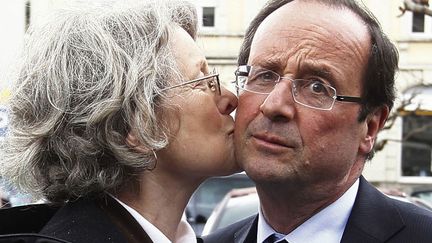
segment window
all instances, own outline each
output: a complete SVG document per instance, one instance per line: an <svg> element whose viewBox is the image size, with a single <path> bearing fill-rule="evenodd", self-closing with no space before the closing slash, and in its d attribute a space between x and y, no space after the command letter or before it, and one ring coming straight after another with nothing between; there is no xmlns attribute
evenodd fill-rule
<svg viewBox="0 0 432 243"><path fill-rule="evenodd" d="M25 6L25 30L27 31L28 28L30 24L31 14L31 5L30 1L26 1Z"/></svg>
<svg viewBox="0 0 432 243"><path fill-rule="evenodd" d="M421 13L416 13L414 12L412 16L412 32L417 33L424 33L425 31L425 14Z"/></svg>
<svg viewBox="0 0 432 243"><path fill-rule="evenodd" d="M412 113L403 117L403 127L402 134L403 138L402 147L402 176L432 176L431 152L432 153L431 147L432 143L432 115L418 115Z"/></svg>
<svg viewBox="0 0 432 243"><path fill-rule="evenodd" d="M402 120L401 167L401 176L408 181L423 181L432 179L432 85L427 85L421 84L409 88L403 92L403 99L410 102L400 112Z"/></svg>
<svg viewBox="0 0 432 243"><path fill-rule="evenodd" d="M401 19L401 24L405 27L403 27L405 30L408 38L411 38L421 40L424 38L428 39L432 37L432 18L431 16L420 13L409 11L407 11Z"/></svg>
<svg viewBox="0 0 432 243"><path fill-rule="evenodd" d="M203 7L202 10L202 25L205 27L214 27L215 25L215 7Z"/></svg>

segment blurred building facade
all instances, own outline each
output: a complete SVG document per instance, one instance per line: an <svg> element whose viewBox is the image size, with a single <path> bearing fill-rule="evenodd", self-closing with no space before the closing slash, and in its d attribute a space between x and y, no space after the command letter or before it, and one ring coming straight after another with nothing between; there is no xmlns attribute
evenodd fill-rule
<svg viewBox="0 0 432 243"><path fill-rule="evenodd" d="M398 116L391 128L384 131L379 135L378 141L386 141L384 148L378 152L371 162L366 165L364 174L370 181L407 184L432 184L432 160L431 156L432 134L432 58L432 17L407 11L402 16L399 7L403 5L403 1L385 0L378 1L368 0L365 3L377 17L386 33L396 45L399 51L400 59L399 65L400 69L397 77L396 86L398 90L398 99L394 111L398 110ZM401 105L405 102L411 100L408 105Z"/></svg>
<svg viewBox="0 0 432 243"><path fill-rule="evenodd" d="M432 184L432 58L432 17L406 11L401 17L399 7L404 5L402 0L363 0L364 4L376 15L385 32L396 45L400 53L400 70L397 77L398 98L395 108L400 107L398 115L390 129L386 129L379 134L378 142L386 144L366 166L364 174L369 180L376 183L409 185L418 184ZM248 24L264 4L266 0L189 0L196 5L199 21L199 36L197 42L207 56L210 66L216 67L225 85L231 86L230 81L234 80L234 75L238 52ZM36 23L42 17L58 7L62 6L72 0L0 0L0 29L4 36L0 41L0 73L6 73L22 44L25 30L29 23ZM0 106L8 95L10 83L5 75L0 75ZM410 105L399 107L407 98L412 98Z"/></svg>

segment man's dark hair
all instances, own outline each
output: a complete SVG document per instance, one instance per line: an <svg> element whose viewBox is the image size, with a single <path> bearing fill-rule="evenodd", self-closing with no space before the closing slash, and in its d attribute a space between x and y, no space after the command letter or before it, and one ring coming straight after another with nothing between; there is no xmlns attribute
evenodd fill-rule
<svg viewBox="0 0 432 243"><path fill-rule="evenodd" d="M358 120L363 121L371 111L383 105L387 105L390 110L393 106L395 96L394 83L395 73L398 67L398 52L396 48L393 44L383 32L379 23L371 12L365 7L352 0L308 0L334 7L344 7L350 10L355 14L367 25L371 39L371 51L366 69L362 94L363 104ZM282 6L294 0L270 0L252 21L246 32L244 40L242 44L238 60L238 65L243 65L247 64L249 57L251 45L255 34L259 26L266 17Z"/></svg>

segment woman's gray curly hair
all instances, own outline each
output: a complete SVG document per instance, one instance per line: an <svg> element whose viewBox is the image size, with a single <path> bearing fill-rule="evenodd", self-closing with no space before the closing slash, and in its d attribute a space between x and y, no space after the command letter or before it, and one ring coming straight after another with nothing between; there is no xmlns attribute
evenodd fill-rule
<svg viewBox="0 0 432 243"><path fill-rule="evenodd" d="M180 75L168 43L170 32L175 24L181 26L195 39L196 33L196 13L191 5L183 1L142 0L138 2L128 1L104 1L100 4L84 5L60 12L43 25L30 27L17 79L14 84L13 93L9 103L10 113L9 133L4 144L0 171L3 177L14 182L21 188L54 202L62 202L118 189L141 172L155 167L155 159L152 150L159 150L167 145L168 129L156 117L168 99L160 90L173 82L179 82ZM131 131L136 135L140 143L150 150L146 153L138 153L126 143L126 137Z"/></svg>

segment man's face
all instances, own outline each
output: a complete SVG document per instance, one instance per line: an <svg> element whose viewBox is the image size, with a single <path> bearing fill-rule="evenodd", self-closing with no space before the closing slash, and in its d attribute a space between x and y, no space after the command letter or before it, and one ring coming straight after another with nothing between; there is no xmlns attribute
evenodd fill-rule
<svg viewBox="0 0 432 243"><path fill-rule="evenodd" d="M269 95L256 94L244 91L240 94L236 117L235 142L237 159L250 177L258 183L273 182L290 182L296 186L326 186L325 190L332 186L339 186L351 183L361 172L365 156L372 148L375 132L368 127L368 120L359 123L357 119L361 106L356 103L345 103L336 101L332 110L327 111L311 109L294 102L291 90L291 81L283 78ZM257 66L274 71L284 77L295 79L305 79L316 78L334 87L338 95L361 96L364 75L370 51L370 36L366 27L358 17L348 10L333 8L314 2L295 1L285 5L268 16L257 30L251 48L248 65Z"/></svg>

